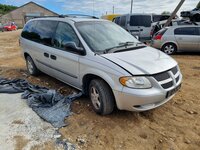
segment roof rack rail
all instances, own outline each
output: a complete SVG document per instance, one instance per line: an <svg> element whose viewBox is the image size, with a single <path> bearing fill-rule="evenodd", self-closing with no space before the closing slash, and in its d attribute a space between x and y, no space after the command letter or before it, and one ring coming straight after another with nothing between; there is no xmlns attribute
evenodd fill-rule
<svg viewBox="0 0 200 150"><path fill-rule="evenodd" d="M39 18L49 18L50 17L55 18L60 17L58 18L63 18L66 17L62 15L54 16L35 16L29 15L31 16L27 15L24 17L28 17Z"/></svg>
<svg viewBox="0 0 200 150"><path fill-rule="evenodd" d="M88 15L78 14L71 14L65 15L61 14L63 15L53 16L28 16L28 15L25 17L39 18L51 18L49 17L55 18L59 18L57 17L62 18L68 17L75 18L81 18L79 17L87 18L100 19L97 17Z"/></svg>
<svg viewBox="0 0 200 150"><path fill-rule="evenodd" d="M100 19L98 17L89 15L79 14L68 14L63 16L67 17L71 17L76 18L80 17L87 18Z"/></svg>

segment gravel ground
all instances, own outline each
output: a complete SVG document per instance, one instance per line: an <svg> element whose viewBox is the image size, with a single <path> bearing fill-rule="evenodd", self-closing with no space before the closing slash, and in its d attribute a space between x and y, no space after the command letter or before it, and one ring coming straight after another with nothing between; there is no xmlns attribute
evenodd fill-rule
<svg viewBox="0 0 200 150"><path fill-rule="evenodd" d="M49 123L45 122L38 116L37 115L32 109L28 107L25 101L20 98L22 94L1 94L0 97L0 121L1 119L0 126L0 150L9 150L20 149L29 150L39 146L42 147L40 148L45 147L46 143L54 143L54 139L53 136L56 130L56 129L52 127Z"/></svg>
<svg viewBox="0 0 200 150"><path fill-rule="evenodd" d="M179 64L183 75L183 81L182 88L170 102L154 110L141 113L122 111L116 110L113 114L106 116L100 116L94 113L88 98L81 98L73 103L72 108L74 115L65 120L69 122L69 126L60 129L63 138L67 139L72 143L76 144L79 149L91 150L106 149L128 149L153 150L151 149L162 150L168 149L175 150L198 150L200 146L200 53L182 53L173 56ZM60 92L64 94L72 93L75 89L63 83L44 74L37 77L32 77L27 74L24 59L22 58L18 42L18 38L21 31L17 31L0 33L0 76L12 78L21 78L26 79L32 83L56 89ZM20 140L26 143L31 142L26 140Z"/></svg>

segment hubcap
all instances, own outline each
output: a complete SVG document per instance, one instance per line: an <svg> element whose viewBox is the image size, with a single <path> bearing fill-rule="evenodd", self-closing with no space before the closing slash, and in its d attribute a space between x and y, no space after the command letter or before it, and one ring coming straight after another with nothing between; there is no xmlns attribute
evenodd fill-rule
<svg viewBox="0 0 200 150"><path fill-rule="evenodd" d="M175 49L173 45L166 45L164 49L164 52L168 54L172 54L173 53Z"/></svg>
<svg viewBox="0 0 200 150"><path fill-rule="evenodd" d="M31 74L33 73L33 65L31 61L29 59L27 62L28 69Z"/></svg>
<svg viewBox="0 0 200 150"><path fill-rule="evenodd" d="M97 109L101 108L100 107L100 98L98 90L94 87L92 87L91 90L91 99L93 106Z"/></svg>

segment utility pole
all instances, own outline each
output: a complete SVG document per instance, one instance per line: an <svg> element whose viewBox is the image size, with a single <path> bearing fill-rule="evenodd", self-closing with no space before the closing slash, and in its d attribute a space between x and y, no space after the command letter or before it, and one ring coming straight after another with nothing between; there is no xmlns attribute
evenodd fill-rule
<svg viewBox="0 0 200 150"><path fill-rule="evenodd" d="M131 7L130 14L132 14L133 4L133 0L131 0Z"/></svg>
<svg viewBox="0 0 200 150"><path fill-rule="evenodd" d="M114 5L113 6L113 15L115 11Z"/></svg>
<svg viewBox="0 0 200 150"><path fill-rule="evenodd" d="M181 0L180 2L175 9L165 24L164 27L167 27L175 16L176 16L177 13L185 1L186 0Z"/></svg>

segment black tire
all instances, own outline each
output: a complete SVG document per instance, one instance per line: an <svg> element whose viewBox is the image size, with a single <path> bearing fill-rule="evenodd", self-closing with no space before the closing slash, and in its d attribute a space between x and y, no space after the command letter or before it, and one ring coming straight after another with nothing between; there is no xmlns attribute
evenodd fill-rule
<svg viewBox="0 0 200 150"><path fill-rule="evenodd" d="M165 53L169 55L175 54L177 51L177 46L175 44L171 43L167 43L164 45L163 46L161 50Z"/></svg>
<svg viewBox="0 0 200 150"><path fill-rule="evenodd" d="M89 94L92 104L93 108L96 113L101 115L105 115L109 114L113 112L115 103L114 102L114 96L112 91L105 81L104 81L100 79L95 79L91 81L89 87ZM95 105L94 94L94 89L95 89L97 93L98 91L99 98L98 96L99 105L101 106L98 106L97 102Z"/></svg>
<svg viewBox="0 0 200 150"><path fill-rule="evenodd" d="M34 63L34 62L30 56L27 56L26 58L26 62L27 70L30 75L37 76L40 72L37 68L35 64Z"/></svg>

